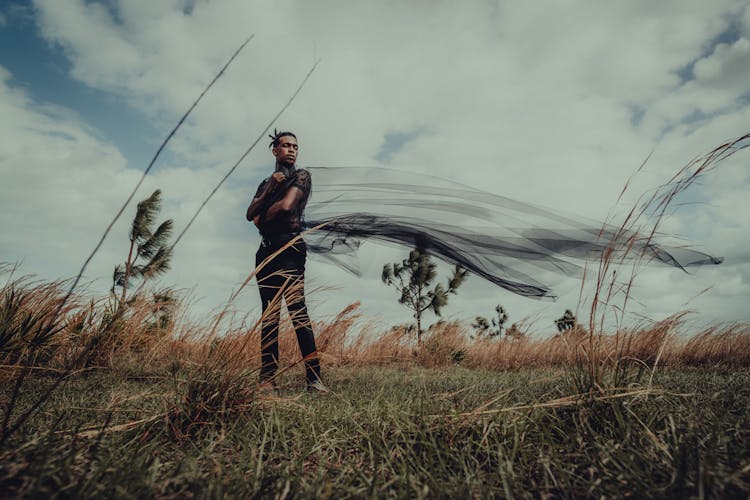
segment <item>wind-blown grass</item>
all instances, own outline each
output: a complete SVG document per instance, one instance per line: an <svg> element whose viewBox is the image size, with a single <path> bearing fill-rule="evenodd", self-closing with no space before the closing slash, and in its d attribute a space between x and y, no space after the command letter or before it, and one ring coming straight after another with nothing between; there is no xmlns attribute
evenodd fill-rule
<svg viewBox="0 0 750 500"><path fill-rule="evenodd" d="M176 435L174 416L163 410L171 398L178 397L190 377L185 368L177 370L175 386L169 376L146 380L128 380L103 371L72 381L54 395L55 412L37 414L11 444L0 451L0 483L7 495L30 496L65 494L76 496L246 496L424 497L551 496L722 497L746 495L750 487L748 372L720 373L662 370L654 381L662 390L632 390L591 399L569 393L559 370L492 371L457 368L443 370L385 366L329 368L326 376L335 393L326 399L286 389L279 396L254 399L243 407L241 414L199 414L193 424L206 424ZM287 373L282 385L291 384Z"/></svg>

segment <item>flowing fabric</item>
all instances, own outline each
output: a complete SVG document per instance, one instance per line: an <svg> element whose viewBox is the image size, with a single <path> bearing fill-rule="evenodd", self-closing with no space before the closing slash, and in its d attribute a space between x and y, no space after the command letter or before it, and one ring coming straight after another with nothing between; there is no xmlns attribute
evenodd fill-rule
<svg viewBox="0 0 750 500"><path fill-rule="evenodd" d="M355 274L359 274L356 255L361 242L369 240L419 248L448 263L458 265L513 293L533 298L555 298L551 287L539 278L549 272L570 276L582 276L584 262L605 257L624 261L643 258L683 269L688 266L720 263L722 259L686 247L660 245L654 238L582 218L565 215L559 212L455 183L444 179L385 168L357 167L312 167L313 191L306 210L305 229L325 225L304 235L309 251Z"/></svg>

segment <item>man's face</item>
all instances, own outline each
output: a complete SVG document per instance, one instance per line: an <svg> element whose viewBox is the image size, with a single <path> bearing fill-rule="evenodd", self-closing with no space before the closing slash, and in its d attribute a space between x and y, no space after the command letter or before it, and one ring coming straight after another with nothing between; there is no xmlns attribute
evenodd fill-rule
<svg viewBox="0 0 750 500"><path fill-rule="evenodd" d="M299 147L295 137L286 135L281 137L279 140L279 145L274 147L272 151L278 162L290 167L295 164Z"/></svg>

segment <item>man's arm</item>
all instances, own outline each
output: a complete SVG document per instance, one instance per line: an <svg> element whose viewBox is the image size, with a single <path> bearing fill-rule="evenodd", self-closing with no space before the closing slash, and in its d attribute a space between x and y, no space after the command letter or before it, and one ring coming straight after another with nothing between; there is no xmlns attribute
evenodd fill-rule
<svg viewBox="0 0 750 500"><path fill-rule="evenodd" d="M267 200L270 195L269 189L264 189L260 194L260 195L254 198L248 208L246 213L246 217L248 221L252 221L260 217L260 212Z"/></svg>
<svg viewBox="0 0 750 500"><path fill-rule="evenodd" d="M275 172L265 184L265 186L256 194L247 210L246 215L247 220L257 222L257 218L261 215L260 212L263 207L266 203L268 199L286 179L284 175L279 172Z"/></svg>
<svg viewBox="0 0 750 500"><path fill-rule="evenodd" d="M246 217L248 221L252 221L259 217L259 210L263 205L266 199L267 195L265 189L259 196L254 198L248 208L246 213Z"/></svg>
<svg viewBox="0 0 750 500"><path fill-rule="evenodd" d="M284 217L291 213L304 200L305 196L304 192L297 186L291 186L283 197L279 200L273 203L268 209L265 216L265 220L269 221Z"/></svg>

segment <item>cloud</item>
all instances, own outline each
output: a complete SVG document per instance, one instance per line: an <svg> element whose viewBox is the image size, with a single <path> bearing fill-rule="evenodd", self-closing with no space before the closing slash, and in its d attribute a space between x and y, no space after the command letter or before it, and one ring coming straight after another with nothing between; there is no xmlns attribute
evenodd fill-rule
<svg viewBox="0 0 750 500"><path fill-rule="evenodd" d="M125 159L118 151L95 137L94 133L68 110L36 103L25 93L9 85L10 73L2 69L3 78L0 82L0 110L5 118L0 125L0 170L5 181L0 188L4 209L0 212L4 233L2 241L5 257L19 256L30 261L32 268L66 275L70 273L68 252L82 239L90 244L93 238L85 233L92 227L92 214L113 212L113 204L110 200L115 194L117 185L134 177L124 169Z"/></svg>
<svg viewBox="0 0 750 500"><path fill-rule="evenodd" d="M144 191L160 186L168 197L164 213L183 221L285 101L317 57L324 59L306 88L278 125L299 133L302 165L375 165L387 161L390 166L437 175L497 193L598 219L626 211L642 191L659 185L688 160L747 129L748 8L746 0L635 2L613 5L590 1L550 4L476 2L460 7L450 3L414 2L403 4L282 1L268 7L244 1L186 2L35 0L40 36L62 48L71 62L71 75L83 84L105 91L145 114L160 130L168 130L243 38L253 31L256 37L172 143L173 160L160 166ZM85 206L75 219L55 213L55 225L78 224L94 234L128 191L142 166L127 164L128 151L118 151L84 123L18 94L6 78L2 101L32 125L7 131L19 149L3 160L17 198L27 198L40 188L51 206ZM268 153L259 147L203 213L177 257L171 279L196 289L209 303L218 304L249 268L256 238L242 220L243 206L271 165ZM738 158L704 179L695 194L712 205L675 213L669 225L715 253L738 256L748 243L739 227L748 182ZM401 314L389 289L379 283L379 269L370 269L363 279L354 279L331 267L310 265L310 281L319 284L340 283L340 291L322 292L321 310L332 311L353 298L362 298L371 313ZM445 312L460 311L468 319L503 302L514 318L521 314L556 316L578 301L578 284L570 279L558 304L541 304L505 295L472 279ZM651 270L640 274L639 300L657 316L674 312L686 299L672 294L675 284L649 278ZM718 272L707 269L694 276L676 279L687 295L723 279L725 272L747 276L747 263L728 263ZM43 221L23 236L4 241L13 255L32 255L40 241L49 241ZM698 299L695 303L713 317L748 318L746 310L733 300ZM646 168L634 180L620 207L612 208L626 181L651 152ZM366 262L382 263L399 257L397 250L365 250ZM736 41L710 45L731 27L733 18L742 20ZM746 280L739 280L732 293L746 298L750 293ZM37 169L38 177L21 177L20 168L27 163ZM422 132L397 145L388 139L417 130ZM27 208L22 215L35 222L37 208ZM252 291L241 306L257 307ZM90 242L94 236L75 233L74 239ZM685 68L692 68L692 80L681 78ZM65 189L51 190L50 176ZM693 227L698 219L710 227Z"/></svg>
<svg viewBox="0 0 750 500"><path fill-rule="evenodd" d="M420 130L415 130L407 132L400 132L396 131L387 133L385 134L383 143L377 153L375 154L374 159L379 162L388 163L395 153L403 149L405 145L412 141L421 135L424 132Z"/></svg>
<svg viewBox="0 0 750 500"><path fill-rule="evenodd" d="M140 172L130 167L121 153L68 110L35 103L28 94L9 85L10 73L0 66L0 111L6 119L0 125L0 173L4 180L0 188L3 209L0 213L0 223L4 229L0 250L5 259L23 261L22 272L31 272L47 279L71 277L75 274L140 177ZM214 307L227 287L241 279L248 266L242 248L248 248L250 236L245 225L229 210L238 211L244 201L237 191L223 190L223 203L208 207L201 215L198 225L201 236L183 245L174 260L175 273L169 276L179 285L190 287L199 281L203 286L196 296L213 295L212 303L203 309ZM164 205L160 219L173 218L180 229L186 224L205 194L205 186L216 182L215 172L205 169L196 170L173 165L163 167L147 180L136 200L142 199L159 186L164 191ZM86 279L96 279L92 289L101 293L111 286L110 277L113 267L126 257L128 225L135 211L132 204L120 220L87 271ZM217 259L216 241L227 243L228 250ZM222 265L232 260L229 255L235 256L234 266ZM197 270L195 262L202 262Z"/></svg>

